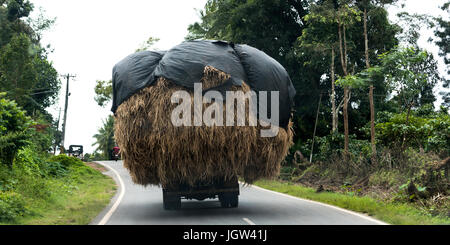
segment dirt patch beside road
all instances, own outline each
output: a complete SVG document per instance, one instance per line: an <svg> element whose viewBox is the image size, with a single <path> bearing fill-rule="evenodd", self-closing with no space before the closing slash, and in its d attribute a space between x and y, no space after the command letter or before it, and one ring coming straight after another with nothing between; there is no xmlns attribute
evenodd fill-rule
<svg viewBox="0 0 450 245"><path fill-rule="evenodd" d="M85 164L91 167L96 170L100 171L101 172L105 172L109 170L107 169L103 166L97 163L93 162L86 162Z"/></svg>

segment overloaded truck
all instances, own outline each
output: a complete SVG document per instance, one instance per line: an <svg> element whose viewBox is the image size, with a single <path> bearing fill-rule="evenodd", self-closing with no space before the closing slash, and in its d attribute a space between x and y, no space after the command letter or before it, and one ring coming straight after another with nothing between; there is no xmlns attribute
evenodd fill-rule
<svg viewBox="0 0 450 245"><path fill-rule="evenodd" d="M124 167L128 169L134 183L142 185L157 185L163 188L163 205L165 209L177 209L181 207L181 199L197 199L218 198L223 207L238 207L239 186L238 177L248 184L260 178L270 178L279 175L280 165L292 143L291 107L295 91L288 74L282 65L261 51L251 46L212 40L197 40L184 42L167 51L141 51L128 56L113 67L113 104L111 109L115 117L115 139L121 150Z"/></svg>

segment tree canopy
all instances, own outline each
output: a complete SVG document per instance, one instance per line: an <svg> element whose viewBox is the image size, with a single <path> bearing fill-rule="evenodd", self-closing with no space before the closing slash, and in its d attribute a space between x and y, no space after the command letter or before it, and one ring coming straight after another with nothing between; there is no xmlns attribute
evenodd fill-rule
<svg viewBox="0 0 450 245"><path fill-rule="evenodd" d="M39 153L45 153L49 152L54 143L58 143L56 124L52 115L45 110L56 102L61 85L58 77L58 73L48 58L50 50L49 46L43 47L40 42L43 32L49 28L54 23L54 19L49 19L41 12L36 19L30 18L30 14L34 9L33 3L26 0L0 0L0 91L3 103L6 107L0 113L7 114L13 111L19 111L32 119L35 126L29 125L30 130L24 130L8 129L8 134L0 134L0 140L3 148L0 152L0 157L10 165L15 155L20 148L28 144ZM4 116L3 121L12 121ZM34 126L36 130L31 130ZM11 151L4 150L9 148Z"/></svg>
<svg viewBox="0 0 450 245"><path fill-rule="evenodd" d="M111 151L115 145L114 134L114 117L110 115L104 122L103 120L103 126L99 129L98 133L94 135L94 137L96 141L93 145L93 146L97 145L96 152L101 152L102 156L107 159L110 159L111 155Z"/></svg>
<svg viewBox="0 0 450 245"><path fill-rule="evenodd" d="M338 46L337 10L351 4L352 8L357 11L356 15L360 14L359 2L345 1L303 1L299 0L281 1L267 1L209 0L200 12L201 21L190 25L188 29L189 33L186 39L220 39L237 43L245 43L260 49L280 62L287 70L290 75L297 92L294 109L294 126L297 139L306 140L312 136L316 111L318 102L320 93L324 95L318 125L318 135L328 134L331 130L329 123L331 119L331 81L330 73L331 57L330 48ZM398 43L396 36L401 30L399 26L389 22L387 10L382 5L375 1L367 1L369 38L369 55L375 66L379 62L376 56L394 48ZM363 27L361 21L350 21L346 27L346 35L348 70L355 74L365 69ZM350 99L349 116L351 133L360 133L354 128L360 128L366 124L370 117L369 110L358 110L358 108L369 108L369 103L366 90L354 90ZM384 99L388 96L388 91L382 80L373 81L376 91L375 109L389 108ZM344 76L340 59L335 59L336 75ZM336 98L339 102L343 97L342 89L336 88Z"/></svg>
<svg viewBox="0 0 450 245"><path fill-rule="evenodd" d="M37 20L30 19L29 15L33 9L33 4L28 1L20 0L2 0L0 4L0 90L7 93L7 97L14 100L30 114L39 111L46 114L45 109L55 103L57 98L60 87L60 82L58 78L58 74L52 63L47 58L48 52L47 47L42 47L40 43L41 32L50 27L53 21L46 18L41 14Z"/></svg>

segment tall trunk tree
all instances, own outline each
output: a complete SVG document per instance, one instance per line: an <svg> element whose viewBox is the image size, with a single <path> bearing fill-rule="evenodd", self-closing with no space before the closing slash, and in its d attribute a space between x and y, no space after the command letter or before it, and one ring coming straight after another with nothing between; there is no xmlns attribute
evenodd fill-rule
<svg viewBox="0 0 450 245"><path fill-rule="evenodd" d="M349 134L348 115L348 111L349 93L349 88L350 87L346 86L344 88L344 101L343 108L344 126L344 133L345 137L344 148L344 152L346 156L348 155L349 145Z"/></svg>
<svg viewBox="0 0 450 245"><path fill-rule="evenodd" d="M374 127L375 113L374 107L373 94L374 86L371 84L369 88L370 113L371 137L372 159L372 163L376 163L376 151L375 132L375 125ZM368 8L364 7L363 16L364 34L365 52L365 56L366 68L369 69L370 67L369 55L368 42L367 20L367 9Z"/></svg>
<svg viewBox="0 0 450 245"><path fill-rule="evenodd" d="M365 8L364 7L363 18L364 32L365 54L366 68L370 68L369 56L368 43L368 39L367 22L367 9Z"/></svg>
<svg viewBox="0 0 450 245"><path fill-rule="evenodd" d="M344 76L348 76L347 67L347 56L346 58L347 50L347 46L345 43L346 38L345 37L345 25L342 25L339 20L338 27L339 42L340 52L340 57ZM349 138L348 117L348 112L349 92L349 88L346 84L346 86L344 86L344 101L343 106L344 128L344 133L345 137L344 148L344 153L346 157L348 155L349 143ZM344 36L344 41L343 40L343 34Z"/></svg>
<svg viewBox="0 0 450 245"><path fill-rule="evenodd" d="M331 53L331 63L330 67L331 73L331 82L332 88L331 86L332 91L331 94L332 114L332 132L335 133L336 133L338 126L338 110L336 107L336 101L335 82L335 52L333 47L332 46Z"/></svg>

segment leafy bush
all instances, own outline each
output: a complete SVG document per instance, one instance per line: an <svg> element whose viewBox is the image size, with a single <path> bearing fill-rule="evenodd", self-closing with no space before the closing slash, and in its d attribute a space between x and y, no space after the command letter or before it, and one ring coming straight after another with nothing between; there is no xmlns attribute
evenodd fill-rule
<svg viewBox="0 0 450 245"><path fill-rule="evenodd" d="M58 178L66 176L68 173L68 166L72 163L68 162L68 157L52 157L48 159L35 152L31 147L26 147L19 151L17 155L16 159L14 163L14 170L22 175L34 176L43 177L56 177Z"/></svg>
<svg viewBox="0 0 450 245"><path fill-rule="evenodd" d="M23 197L32 200L49 200L53 198L52 194L56 191L52 187L52 180L40 177L25 175L21 175L23 176L18 176L19 181L14 189L14 191L21 193Z"/></svg>
<svg viewBox="0 0 450 245"><path fill-rule="evenodd" d="M81 160L75 157L70 157L66 155L62 154L59 155L50 157L49 160L51 162L56 162L60 163L63 167L68 168L71 166L83 166L84 164Z"/></svg>
<svg viewBox="0 0 450 245"><path fill-rule="evenodd" d="M12 166L15 157L18 151L29 143L28 139L30 132L29 126L34 122L30 118L26 116L26 112L19 108L15 102L1 97L5 96L5 93L0 93L0 162Z"/></svg>
<svg viewBox="0 0 450 245"><path fill-rule="evenodd" d="M23 199L20 194L13 192L1 192L0 190L0 221L2 221L7 220L5 221L13 220L18 217L25 215L28 212L24 202Z"/></svg>
<svg viewBox="0 0 450 245"><path fill-rule="evenodd" d="M84 161L86 162L95 161L99 161L108 160L108 158L105 158L104 154L103 154L98 151L95 151L91 154L88 153L84 154Z"/></svg>
<svg viewBox="0 0 450 245"><path fill-rule="evenodd" d="M25 148L18 151L16 158L14 162L14 169L16 172L20 172L21 174L41 176L45 176L46 175L45 168L45 161L36 153L30 148L29 147L25 147Z"/></svg>
<svg viewBox="0 0 450 245"><path fill-rule="evenodd" d="M314 159L322 161L328 160L332 155L342 154L344 147L344 134L335 133L322 137L316 137L315 144L315 149ZM356 157L370 158L371 150L370 142L366 140L362 140L356 139L356 136L350 134L349 139L349 152L351 156ZM309 146L311 145L311 141L309 141Z"/></svg>
<svg viewBox="0 0 450 245"><path fill-rule="evenodd" d="M90 153L85 153L83 156L83 161L88 162L90 162L92 157Z"/></svg>
<svg viewBox="0 0 450 245"><path fill-rule="evenodd" d="M48 161L50 162L47 162L46 174L49 176L56 177L63 177L67 175L69 173L67 168L59 162L54 162Z"/></svg>
<svg viewBox="0 0 450 245"><path fill-rule="evenodd" d="M8 191L14 189L15 186L17 185L18 181L14 176L13 173L14 172L5 165L0 164L0 191Z"/></svg>
<svg viewBox="0 0 450 245"><path fill-rule="evenodd" d="M34 149L30 147L26 147L18 152L11 169L5 165L0 165L0 222L15 223L16 219L27 214L32 214L39 210L44 206L53 203L57 203L60 198L65 195L70 195L84 183L91 183L92 180L98 179L102 174L86 165L77 158L64 155L53 156L47 159L46 157L36 153Z"/></svg>
<svg viewBox="0 0 450 245"><path fill-rule="evenodd" d="M400 114L393 114L387 122L379 123L376 126L378 140L384 145L391 147L397 147L402 145L425 149L425 151L433 151L439 153L450 154L450 117L448 114L440 113L435 116L427 118L418 117L414 115L410 115L408 124L406 124L406 113Z"/></svg>
<svg viewBox="0 0 450 245"><path fill-rule="evenodd" d="M382 169L371 174L369 178L369 185L374 186L379 186L383 187L387 189L396 186L400 185L407 177L403 175L401 171L395 170L386 170Z"/></svg>
<svg viewBox="0 0 450 245"><path fill-rule="evenodd" d="M35 120L36 126L31 129L30 140L33 144L30 144L34 151L42 154L48 154L52 149L55 138L57 133L56 130L51 123L52 119L45 115L37 111L33 117L34 122Z"/></svg>

